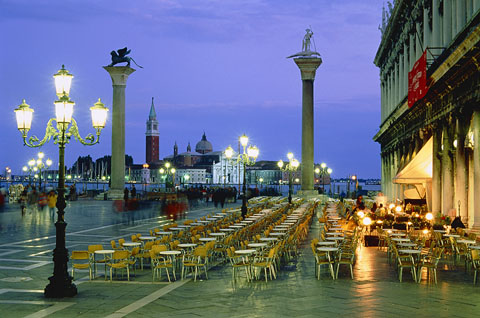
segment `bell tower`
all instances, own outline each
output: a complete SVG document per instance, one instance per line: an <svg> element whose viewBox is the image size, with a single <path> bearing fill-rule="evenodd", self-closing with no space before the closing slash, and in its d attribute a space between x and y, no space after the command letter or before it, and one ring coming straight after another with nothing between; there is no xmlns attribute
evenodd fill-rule
<svg viewBox="0 0 480 318"><path fill-rule="evenodd" d="M159 160L159 139L158 122L156 118L156 114L154 104L154 99L152 96L152 101L149 115L148 119L146 123L146 162L149 163L155 162Z"/></svg>

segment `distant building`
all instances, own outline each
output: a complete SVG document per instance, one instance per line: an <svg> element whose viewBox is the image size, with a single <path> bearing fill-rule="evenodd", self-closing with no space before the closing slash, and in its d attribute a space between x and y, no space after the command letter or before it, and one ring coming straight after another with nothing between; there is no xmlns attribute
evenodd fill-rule
<svg viewBox="0 0 480 318"><path fill-rule="evenodd" d="M151 163L156 163L159 159L159 134L158 123L155 110L154 103L154 99L152 96L152 102L148 119L146 123L146 157L145 162L150 164Z"/></svg>

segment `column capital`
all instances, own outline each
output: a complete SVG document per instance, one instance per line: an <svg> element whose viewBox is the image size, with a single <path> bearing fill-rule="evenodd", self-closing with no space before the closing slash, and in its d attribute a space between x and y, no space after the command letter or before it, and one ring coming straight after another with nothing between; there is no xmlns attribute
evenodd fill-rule
<svg viewBox="0 0 480 318"><path fill-rule="evenodd" d="M315 78L316 73L316 69L320 66L322 62L322 58L294 58L294 61L300 69L301 73L301 76L302 80L312 80L312 82Z"/></svg>
<svg viewBox="0 0 480 318"><path fill-rule="evenodd" d="M107 66L102 67L110 74L112 81L112 85L115 86L126 86L126 83L129 75L133 73L136 70L132 68L127 66L115 66L113 67Z"/></svg>

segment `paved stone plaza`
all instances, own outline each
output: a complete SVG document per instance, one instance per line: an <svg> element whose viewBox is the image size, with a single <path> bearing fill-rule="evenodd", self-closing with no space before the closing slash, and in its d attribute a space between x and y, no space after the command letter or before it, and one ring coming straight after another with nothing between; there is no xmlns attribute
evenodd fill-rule
<svg viewBox="0 0 480 318"><path fill-rule="evenodd" d="M97 271L103 275L92 281L88 281L88 272L77 272L76 283L79 292L76 297L57 300L45 299L42 292L52 272L51 251L55 244L53 221L43 212L28 213L22 218L17 206L8 206L0 215L0 308L3 317L318 317L348 315L359 317L477 317L480 313L480 286L473 286L471 273L466 273L463 266L453 267L449 264L442 263L438 276L438 286L427 282L424 272L421 284L414 283L408 271L404 275L404 282L400 283L393 268L388 264L385 252L373 247L359 249L352 282L346 268L341 269L338 280L332 281L326 270L319 281L314 278L314 261L308 242L305 242L297 261L290 263L279 272L277 280L247 282L241 270L238 279L233 282L230 265L217 265L208 271L209 280L178 280L174 283L160 282L151 283L151 268L136 271L136 276L132 275L130 283L117 277L112 283L104 280L102 267ZM85 250L89 244L100 243L107 247L111 239L128 238L134 233L144 233L167 222L165 216L159 215L157 206L144 207L136 212L115 212L110 201L77 201L69 203L66 216L67 226L67 246L68 250ZM213 206L185 214L190 220L214 211ZM319 227L316 221L312 224L310 239L318 234Z"/></svg>

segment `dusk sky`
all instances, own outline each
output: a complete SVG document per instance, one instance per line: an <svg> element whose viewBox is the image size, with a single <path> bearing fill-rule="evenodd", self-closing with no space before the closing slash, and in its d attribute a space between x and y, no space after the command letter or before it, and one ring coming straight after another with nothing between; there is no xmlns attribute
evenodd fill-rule
<svg viewBox="0 0 480 318"><path fill-rule="evenodd" d="M126 153L133 156L135 163L145 163L145 130L152 97L154 97L160 133L160 159L172 153L175 140L183 153L189 141L193 149L204 132L215 150L223 150L230 145L235 146L239 136L245 132L260 150L259 160L285 160L287 151L291 151L301 159L301 109L302 87L300 72L294 61L285 57L301 51L305 28L312 27L317 51L322 55L323 63L317 71L315 83L315 163L326 162L333 170L333 178L341 178L354 173L361 178L380 178L380 146L372 140L380 125L380 103L379 72L373 61L381 36L378 26L381 22L383 1L377 0L149 0L142 1L110 0L0 0L0 27L2 31L0 54L0 105L2 112L0 119L0 167L2 175L6 166L10 166L15 174L40 150L22 145L22 138L17 129L13 110L25 99L35 110L31 133L43 138L48 119L54 116L55 89L52 75L60 69L62 64L74 75L70 97L76 102L74 113L82 135L92 132L89 108L100 98L111 110L112 96L111 78L102 67L110 63L110 51L127 46L132 50L131 55L144 69L133 66L137 70L129 77L126 92ZM79 156L91 155L94 160L111 152L111 122L109 118L98 145L87 147L72 139L66 150L66 164L69 168ZM51 142L41 149L58 164L58 147Z"/></svg>

